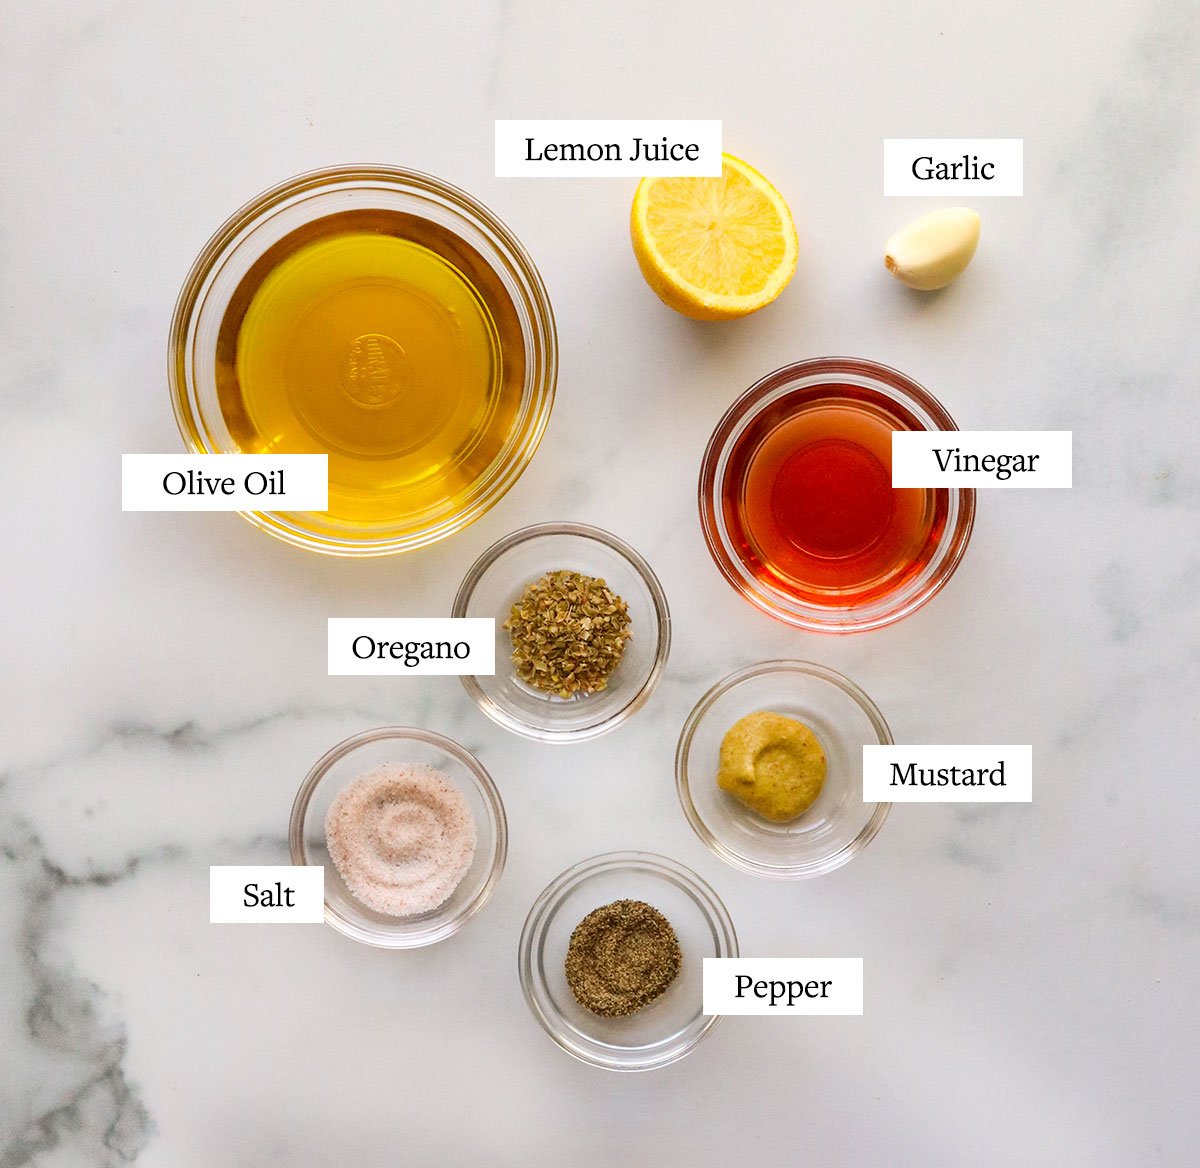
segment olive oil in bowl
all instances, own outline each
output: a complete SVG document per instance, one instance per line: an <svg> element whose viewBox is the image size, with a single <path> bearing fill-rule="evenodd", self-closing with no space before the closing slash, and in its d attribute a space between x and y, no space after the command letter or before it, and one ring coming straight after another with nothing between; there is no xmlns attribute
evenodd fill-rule
<svg viewBox="0 0 1200 1168"><path fill-rule="evenodd" d="M502 450L519 408L524 370L519 328L511 301L488 266L460 241L439 233L433 225L397 212L346 212L315 221L280 241L251 269L233 297L218 339L217 381L221 407L235 441L244 452L329 454L329 516L346 524L376 526L423 524L451 511Z"/></svg>
<svg viewBox="0 0 1200 1168"><path fill-rule="evenodd" d="M333 554L381 554L421 546L456 531L484 512L513 484L537 447L552 404L557 362L553 318L537 271L520 245L490 212L459 190L415 172L378 168L341 168L298 177L260 196L223 226L196 262L179 302L172 334L172 384L177 416L187 444L198 452L327 454L329 474L329 510L321 513L254 513L247 518L287 541Z"/></svg>

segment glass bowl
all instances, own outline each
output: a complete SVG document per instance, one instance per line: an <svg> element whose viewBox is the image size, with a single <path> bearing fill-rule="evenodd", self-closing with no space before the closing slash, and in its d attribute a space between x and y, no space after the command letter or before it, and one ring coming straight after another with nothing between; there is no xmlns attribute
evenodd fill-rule
<svg viewBox="0 0 1200 1168"><path fill-rule="evenodd" d="M499 218L468 194L434 177L395 167L374 165L336 167L302 174L268 190L237 211L206 244L187 277L176 306L169 339L168 376L175 415L186 446L193 453L260 453L261 439L248 448L233 434L221 401L217 370L235 363L235 342L221 332L228 311L249 296L243 289L279 260L288 239L305 239L328 216L390 215L389 224L405 223L405 236L424 242L452 268L484 273L498 303L504 304L506 327L498 343L516 404L493 457L477 466L447 463L446 489L399 516L386 509L368 517L338 518L334 513L243 513L251 522L291 544L329 554L351 556L390 554L426 545L460 530L489 509L513 485L536 451L551 412L557 373L557 343L553 314L541 277L525 249ZM359 455L331 450L331 500L343 498L347 507L377 506L379 495L349 479L339 487L334 460L346 456L349 466L380 457L377 451ZM352 381L360 345L375 342L386 378L388 353L403 361L411 360L393 338L368 331L346 350ZM344 384L330 388L340 402L343 391L365 411L384 408L372 390ZM312 431L314 450L325 449L324 440ZM270 447L273 453L307 452Z"/></svg>
<svg viewBox="0 0 1200 1168"><path fill-rule="evenodd" d="M386 727L358 733L333 747L312 767L297 793L289 822L289 843L293 865L324 865L325 921L352 939L382 948L403 949L431 945L454 934L481 909L501 878L507 851L507 821L499 793L488 772L473 755L457 743L437 733L414 728ZM462 793L475 819L477 838L474 858L465 876L446 902L431 912L402 918L381 914L365 906L350 893L329 854L326 841L325 818L333 799L350 781L384 763L429 765L444 773Z"/></svg>
<svg viewBox="0 0 1200 1168"><path fill-rule="evenodd" d="M699 701L684 723L676 751L676 786L683 811L698 836L719 857L735 867L759 876L786 879L811 877L827 873L850 861L878 833L890 809L891 803L865 803L862 796L862 745L894 742L881 712L863 691L835 670L808 662L776 660L741 668L713 686ZM821 742L827 761L827 778L815 803L797 819L786 823L771 823L717 786L720 746L725 733L738 719L759 710L795 718L810 727Z"/></svg>
<svg viewBox="0 0 1200 1168"><path fill-rule="evenodd" d="M804 592L787 584L788 576L770 554L757 547L743 516L753 462L784 425L815 427L807 441L827 437L816 417L857 417L885 430L956 430L953 419L929 393L906 375L872 361L832 356L798 362L768 374L739 397L722 418L711 437L702 462L699 484L699 508L706 545L723 576L742 596L763 611L793 626L820 632L855 632L889 625L916 610L946 585L966 550L974 520L976 496L971 488L929 488L917 502L915 490L906 494L916 515L914 531L880 536L846 552L817 549L807 563L825 582ZM912 541L889 561L872 562L872 547L880 548L879 538ZM889 448L871 461L890 484ZM781 534L782 555L792 554Z"/></svg>
<svg viewBox="0 0 1200 1168"><path fill-rule="evenodd" d="M494 618L496 627L495 676L461 676L462 684L484 713L498 724L526 737L551 742L576 741L596 737L620 725L646 702L664 670L670 646L670 617L665 594L648 563L629 545L603 530L579 524L553 523L522 528L497 542L480 557L464 578L453 605L453 616ZM520 679L513 666L511 640L503 625L526 586L551 570L567 569L603 579L628 605L633 635L605 690L566 699L540 692Z"/></svg>
<svg viewBox="0 0 1200 1168"><path fill-rule="evenodd" d="M730 916L717 894L693 872L669 858L632 850L595 856L563 872L540 894L528 914L519 943L519 976L526 1000L535 1018L557 1044L583 1062L611 1070L636 1071L660 1068L685 1057L720 1020L702 1013L702 960L706 957L738 957L738 942ZM615 1018L600 1017L578 1004L567 983L564 964L572 931L590 911L620 899L642 900L659 910L674 928L683 956L678 975L663 994L630 1016Z"/></svg>

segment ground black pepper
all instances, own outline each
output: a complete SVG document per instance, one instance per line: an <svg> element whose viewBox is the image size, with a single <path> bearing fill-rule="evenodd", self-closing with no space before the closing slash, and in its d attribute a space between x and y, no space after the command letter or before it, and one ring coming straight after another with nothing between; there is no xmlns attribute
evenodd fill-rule
<svg viewBox="0 0 1200 1168"><path fill-rule="evenodd" d="M677 976L683 955L671 923L656 909L641 901L622 899L593 910L573 929L565 963L567 983L579 1004L602 1017L619 1017L632 1014L662 994Z"/></svg>

